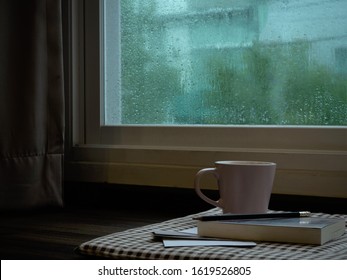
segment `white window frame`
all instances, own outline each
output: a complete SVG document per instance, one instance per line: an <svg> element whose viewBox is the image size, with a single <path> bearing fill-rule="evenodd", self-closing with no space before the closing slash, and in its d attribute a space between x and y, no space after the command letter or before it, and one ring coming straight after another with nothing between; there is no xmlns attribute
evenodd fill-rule
<svg viewBox="0 0 347 280"><path fill-rule="evenodd" d="M102 60L100 55L102 34L99 15L101 10L102 0L69 1L70 19L69 23L70 35L68 89L69 94L68 101L67 144L65 178L70 181L104 182L117 184L170 187L192 188L195 174L200 168L213 166L215 160L255 160L272 161L278 163L273 193L284 194L347 198L347 127L287 126L132 126L102 126L103 113L101 109L103 105L101 78ZM206 182L206 189L217 188L212 178Z"/></svg>

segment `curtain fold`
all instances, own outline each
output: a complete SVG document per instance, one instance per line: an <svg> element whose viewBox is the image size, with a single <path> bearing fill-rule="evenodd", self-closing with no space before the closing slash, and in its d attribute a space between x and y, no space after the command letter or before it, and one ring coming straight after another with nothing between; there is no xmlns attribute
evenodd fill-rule
<svg viewBox="0 0 347 280"><path fill-rule="evenodd" d="M61 1L57 0L15 0L11 1L0 0L0 209L9 209L28 208L42 206L59 206L63 205L62 192L63 177L64 113L62 30Z"/></svg>

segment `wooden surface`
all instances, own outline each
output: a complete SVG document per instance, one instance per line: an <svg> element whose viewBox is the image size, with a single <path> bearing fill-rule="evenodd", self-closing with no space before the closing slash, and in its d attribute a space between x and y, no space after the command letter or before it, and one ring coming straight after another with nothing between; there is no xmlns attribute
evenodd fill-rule
<svg viewBox="0 0 347 280"><path fill-rule="evenodd" d="M65 207L61 209L39 209L32 211L22 211L1 213L1 223L0 234L1 238L0 253L1 259L82 259L86 258L75 253L74 249L80 244L91 239L115 232L163 221L211 208L210 206L197 199L193 190L158 189L130 187L83 185L73 186L69 184L65 189Z"/></svg>
<svg viewBox="0 0 347 280"><path fill-rule="evenodd" d="M148 213L124 210L88 209L75 209L71 208L58 211L51 211L44 213L38 213L40 212L10 215L1 218L2 222L1 233L1 247L0 251L1 259L79 259L84 257L74 254L74 249L80 244L91 239L108 234L152 223L163 221L170 217L170 215L162 215L154 213Z"/></svg>
<svg viewBox="0 0 347 280"><path fill-rule="evenodd" d="M97 237L124 230L167 220L210 209L210 206L198 198L193 190L159 188L139 187L128 187L86 184L67 184L65 188L65 200L66 204L63 209L38 209L33 211L1 212L1 223L0 234L1 238L0 253L1 259L86 259L73 251L79 244ZM293 198L273 196L269 208L276 210L303 210L320 211L330 213L346 213L346 200L319 200L311 198ZM207 194L215 199L213 195L218 196L214 191Z"/></svg>

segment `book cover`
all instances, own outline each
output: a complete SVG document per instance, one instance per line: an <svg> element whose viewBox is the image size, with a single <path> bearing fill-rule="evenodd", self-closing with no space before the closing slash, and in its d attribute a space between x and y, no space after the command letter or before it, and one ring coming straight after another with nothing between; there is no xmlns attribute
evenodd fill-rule
<svg viewBox="0 0 347 280"><path fill-rule="evenodd" d="M345 223L344 219L330 218L304 217L306 218L277 218L246 220L220 221L198 221L197 227L198 229L198 235L202 236L220 238L227 238L235 240L241 240L264 241L277 242L300 243L321 245L329 241L337 238L343 235L345 231Z"/></svg>

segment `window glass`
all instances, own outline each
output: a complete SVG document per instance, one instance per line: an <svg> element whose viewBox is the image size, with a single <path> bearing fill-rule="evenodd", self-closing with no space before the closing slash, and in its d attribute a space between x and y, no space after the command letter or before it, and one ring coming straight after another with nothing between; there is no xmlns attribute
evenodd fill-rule
<svg viewBox="0 0 347 280"><path fill-rule="evenodd" d="M207 125L347 125L347 9L347 0L327 1L323 0L129 0L105 0L104 5L104 125L138 124L169 125L201 124Z"/></svg>

